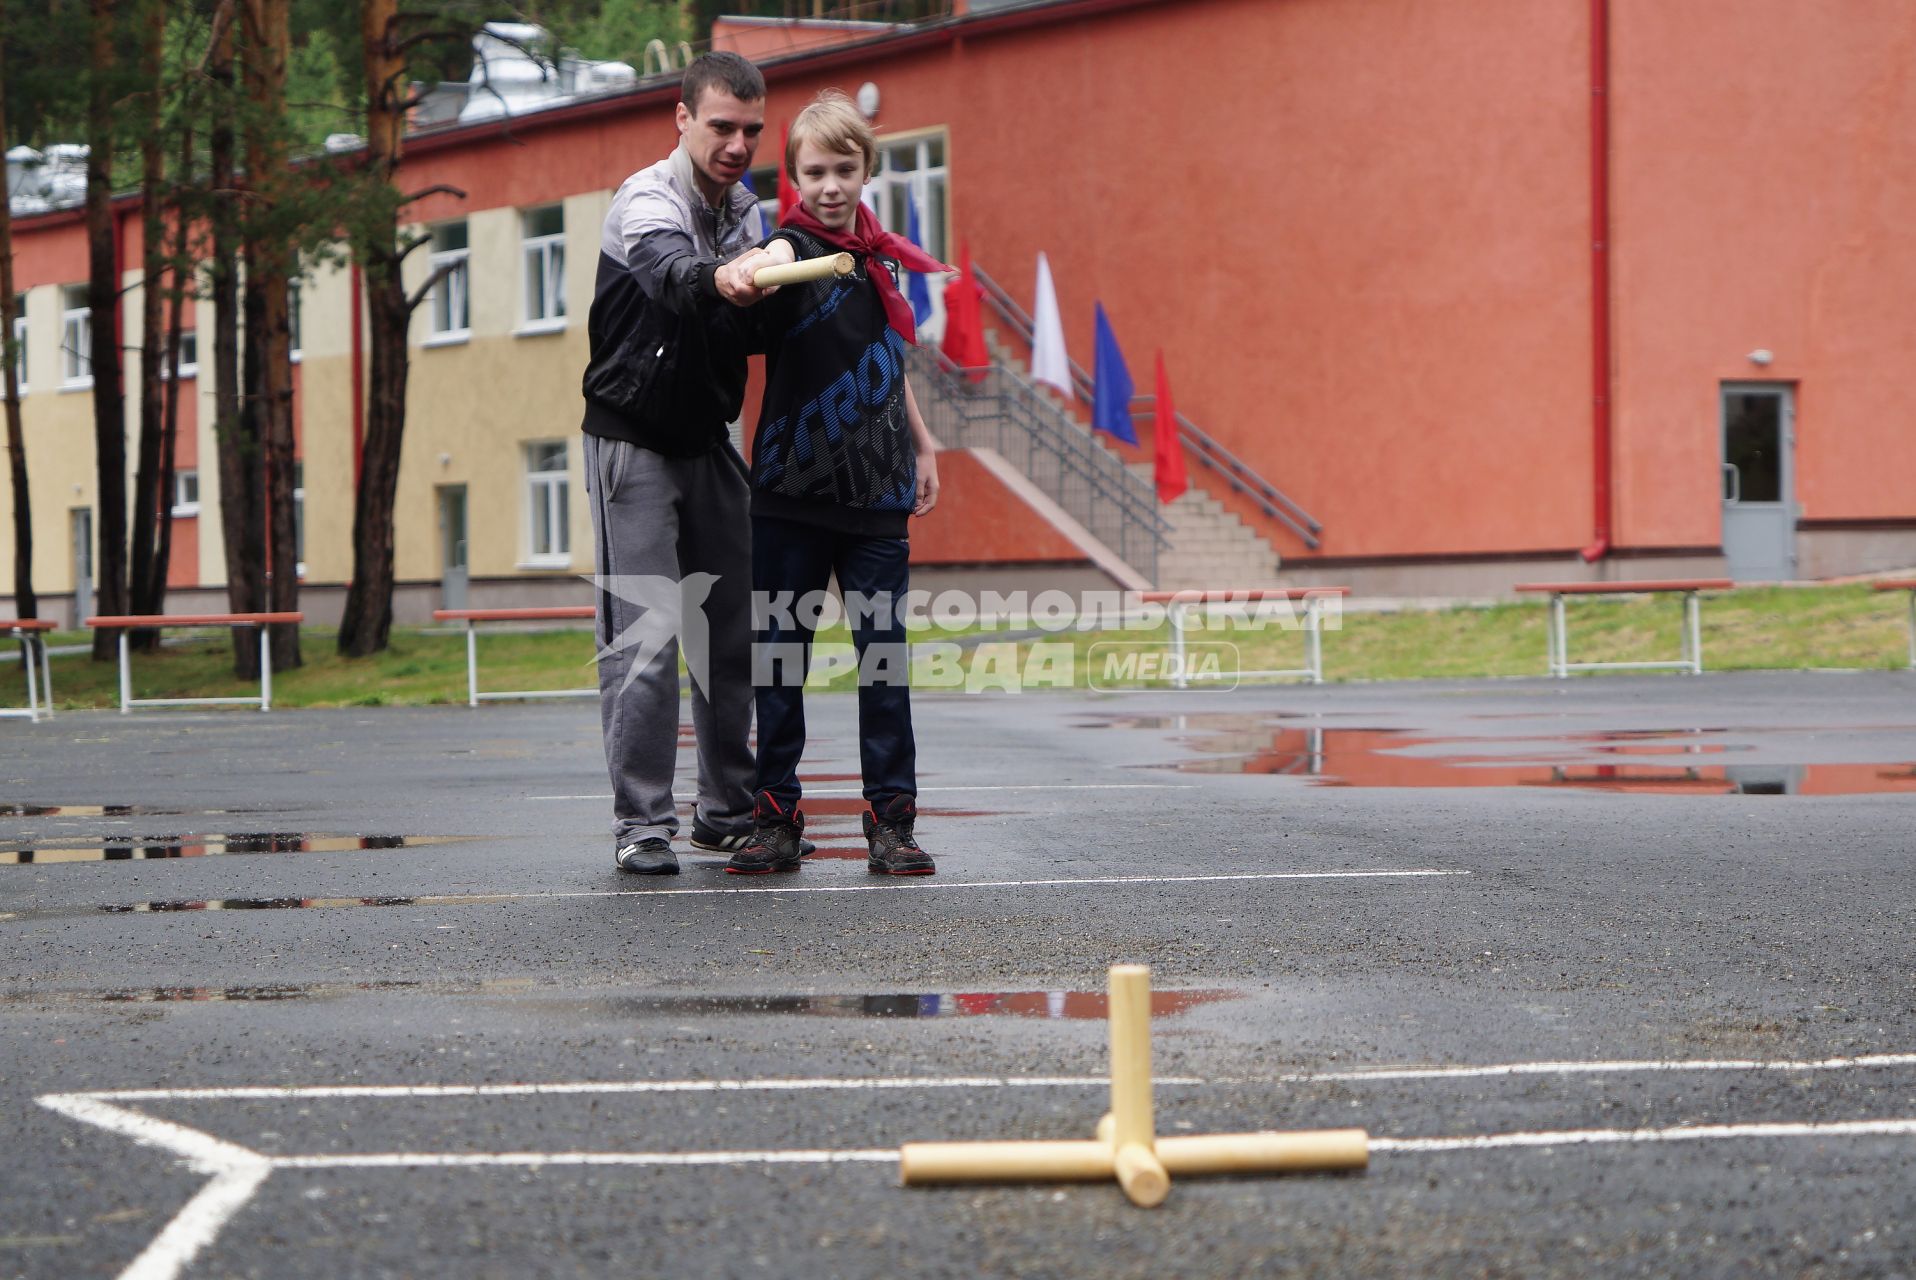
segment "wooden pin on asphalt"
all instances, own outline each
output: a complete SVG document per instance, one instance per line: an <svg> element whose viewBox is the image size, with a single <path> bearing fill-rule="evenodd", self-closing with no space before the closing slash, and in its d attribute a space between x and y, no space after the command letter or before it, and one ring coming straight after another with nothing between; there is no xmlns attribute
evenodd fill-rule
<svg viewBox="0 0 1916 1280"><path fill-rule="evenodd" d="M908 1143L900 1149L900 1174L904 1184L1052 1181L1097 1181L1115 1177L1130 1200L1146 1208L1164 1202L1173 1175L1320 1172L1364 1170L1368 1162L1368 1133L1360 1129L1156 1137L1149 1050L1150 978L1145 966L1116 966L1109 972L1108 1003L1111 1056L1111 1109L1097 1122L1095 1139L1083 1141Z"/></svg>
<svg viewBox="0 0 1916 1280"><path fill-rule="evenodd" d="M1140 965L1113 966L1108 973L1108 1018L1110 1049L1112 1144L1115 1173L1127 1197L1143 1208L1161 1205L1170 1190L1169 1177L1154 1152L1155 1134L1150 1055L1150 992L1148 967Z"/></svg>

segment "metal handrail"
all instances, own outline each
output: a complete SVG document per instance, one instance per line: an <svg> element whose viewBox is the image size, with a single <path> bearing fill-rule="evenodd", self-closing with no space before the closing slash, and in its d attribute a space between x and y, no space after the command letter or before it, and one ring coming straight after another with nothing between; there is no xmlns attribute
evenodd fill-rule
<svg viewBox="0 0 1916 1280"><path fill-rule="evenodd" d="M1216 472L1232 489L1249 497L1265 514L1288 527L1312 550L1320 546L1322 524L1300 505L1179 411L1176 415L1180 438L1200 463ZM971 267L986 299L1001 320L1029 346L1034 336L1034 320L1001 285L974 262ZM1067 357L1076 399L1085 406L1094 403L1094 379L1074 360ZM1143 404L1154 408L1130 411L1133 421L1150 417L1155 407L1155 396L1133 397L1132 405Z"/></svg>
<svg viewBox="0 0 1916 1280"><path fill-rule="evenodd" d="M907 352L923 415L932 434L945 446L993 448L1097 539L1148 581L1156 582L1159 551L1169 543L1169 525L1159 512L1150 486L1128 470L1118 455L1098 444L1086 429L1022 376L998 362L975 369L960 368L937 351L915 346Z"/></svg>

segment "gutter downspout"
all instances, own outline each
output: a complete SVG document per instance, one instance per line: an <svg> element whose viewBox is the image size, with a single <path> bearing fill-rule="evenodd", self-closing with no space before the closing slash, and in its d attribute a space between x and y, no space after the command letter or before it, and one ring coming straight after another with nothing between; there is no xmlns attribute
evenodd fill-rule
<svg viewBox="0 0 1916 1280"><path fill-rule="evenodd" d="M1612 386L1611 369L1609 155L1609 0L1590 0L1591 54L1591 147L1593 447L1594 540L1579 553L1585 562L1596 562L1611 550L1612 466Z"/></svg>

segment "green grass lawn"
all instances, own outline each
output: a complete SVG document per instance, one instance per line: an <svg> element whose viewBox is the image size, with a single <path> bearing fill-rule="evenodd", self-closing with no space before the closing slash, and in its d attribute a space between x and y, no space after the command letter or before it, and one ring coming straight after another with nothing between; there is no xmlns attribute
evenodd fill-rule
<svg viewBox="0 0 1916 1280"><path fill-rule="evenodd" d="M1836 668L1891 669L1907 665L1906 596L1855 585L1741 590L1704 597L1702 619L1705 660L1708 670ZM1349 613L1324 638L1325 676L1333 681L1545 675L1545 604L1540 601L1385 613ZM274 673L274 705L284 707L455 704L467 696L463 632L395 629L388 652L350 661L336 655L334 632L314 626L302 634L304 666ZM1014 681L1028 670L1080 689L1088 684L1093 645L1136 644L1153 648L1168 643L1168 629L1067 631L999 640L977 630L916 632L915 641L964 643L942 665L921 661L913 676L918 688L996 687L993 670ZM1569 621L1572 661L1674 660L1679 650L1680 597L1570 600ZM588 630L532 631L497 629L480 631L481 689L576 689L594 684L592 636ZM135 697L245 696L258 688L232 676L230 640L225 633L178 632L160 652L133 656ZM1240 670L1294 668L1303 664L1303 635L1273 624L1258 630L1239 626L1191 634L1192 642L1234 645ZM117 666L68 653L51 660L58 707L117 707ZM24 674L16 661L0 665L0 701L24 704ZM849 669L814 685L837 691L854 689L857 674ZM843 627L821 633L820 645L847 645ZM86 634L59 633L54 646L87 645ZM1135 687L1162 686L1163 681L1131 680Z"/></svg>

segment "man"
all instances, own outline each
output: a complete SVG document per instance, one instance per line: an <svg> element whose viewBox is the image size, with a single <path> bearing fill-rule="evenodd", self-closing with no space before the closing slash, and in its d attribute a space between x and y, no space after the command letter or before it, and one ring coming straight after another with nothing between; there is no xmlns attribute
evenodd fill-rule
<svg viewBox="0 0 1916 1280"><path fill-rule="evenodd" d="M751 835L754 761L748 742L752 714L749 497L743 465L726 433L740 411L746 378L745 350L733 312L761 297L737 256L764 235L755 197L739 183L750 166L764 123L765 82L751 63L731 52L697 58L684 75L676 117L681 142L671 155L623 182L605 219L588 331L590 358L584 378L584 458L599 577L597 629L604 748L614 795L615 863L635 874L677 874L671 841L678 829L672 787L678 735L680 637L690 673L699 776L690 843L696 848L731 853Z"/></svg>

